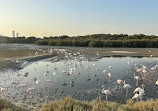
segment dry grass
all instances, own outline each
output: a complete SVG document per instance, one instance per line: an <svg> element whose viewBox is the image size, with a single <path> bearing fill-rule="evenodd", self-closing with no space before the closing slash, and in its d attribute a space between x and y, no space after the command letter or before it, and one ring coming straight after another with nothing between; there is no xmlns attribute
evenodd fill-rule
<svg viewBox="0 0 158 111"><path fill-rule="evenodd" d="M43 105L43 106L41 110L44 111L158 111L158 100L155 100L155 101L151 99L147 101L135 102L131 101L133 100L128 100L126 104L121 104L114 102L110 102L102 101L101 99L97 99L91 102L83 102L76 100L75 100L70 97L66 97L64 100L54 101L48 104ZM35 109L35 111L39 111L37 110Z"/></svg>
<svg viewBox="0 0 158 111"><path fill-rule="evenodd" d="M15 105L3 99L0 99L0 111L26 111L26 110L20 107L18 107Z"/></svg>
<svg viewBox="0 0 158 111"><path fill-rule="evenodd" d="M114 102L109 102L103 101L99 98L90 102L81 101L75 100L70 97L66 97L65 99L61 100L56 100L51 102L51 103L43 105L42 108L43 109L34 109L34 111L158 111L158 99L156 100L150 99L146 101L136 102L131 101L133 100L127 100L126 104L121 104ZM3 99L0 99L0 111L25 111L25 109L18 107L13 104L10 103Z"/></svg>

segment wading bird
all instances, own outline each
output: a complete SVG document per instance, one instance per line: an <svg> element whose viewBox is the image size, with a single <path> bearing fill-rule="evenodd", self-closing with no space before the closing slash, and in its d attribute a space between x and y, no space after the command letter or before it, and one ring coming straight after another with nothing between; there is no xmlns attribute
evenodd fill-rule
<svg viewBox="0 0 158 111"><path fill-rule="evenodd" d="M136 86L138 86L138 82L140 79L140 77L135 75L135 74L134 72L134 77L136 80Z"/></svg>
<svg viewBox="0 0 158 111"><path fill-rule="evenodd" d="M158 79L155 84L158 85Z"/></svg>
<svg viewBox="0 0 158 111"><path fill-rule="evenodd" d="M108 101L108 95L112 95L112 94L108 89L106 90L105 91L103 87L102 92L103 93L106 95L106 101Z"/></svg>
<svg viewBox="0 0 158 111"><path fill-rule="evenodd" d="M137 103L139 101L137 100L142 100L142 96L143 95L139 94L136 93L132 98L132 100L135 100L135 98Z"/></svg>
<svg viewBox="0 0 158 111"><path fill-rule="evenodd" d="M119 90L120 92L120 88L122 93L122 89L121 85L123 84L123 80L118 79L117 82L119 86Z"/></svg>
<svg viewBox="0 0 158 111"><path fill-rule="evenodd" d="M127 96L129 88L131 88L131 86L130 85L125 83L125 80L124 82L124 86L122 87L126 89L126 99L127 97Z"/></svg>
<svg viewBox="0 0 158 111"><path fill-rule="evenodd" d="M109 81L111 81L111 73L106 74L109 76Z"/></svg>

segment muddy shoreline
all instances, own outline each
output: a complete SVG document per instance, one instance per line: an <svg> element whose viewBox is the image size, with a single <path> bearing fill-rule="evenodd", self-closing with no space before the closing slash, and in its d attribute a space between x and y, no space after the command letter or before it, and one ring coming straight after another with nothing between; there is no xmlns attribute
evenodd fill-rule
<svg viewBox="0 0 158 111"><path fill-rule="evenodd" d="M13 71L22 69L23 68L22 64L25 62L28 62L28 64L34 62L41 60L47 59L53 57L58 56L54 54L52 55L42 55L29 57L19 58L6 60L0 61L0 71L4 71L9 69L13 70ZM20 63L16 63L12 61L14 60L18 60L19 62Z"/></svg>

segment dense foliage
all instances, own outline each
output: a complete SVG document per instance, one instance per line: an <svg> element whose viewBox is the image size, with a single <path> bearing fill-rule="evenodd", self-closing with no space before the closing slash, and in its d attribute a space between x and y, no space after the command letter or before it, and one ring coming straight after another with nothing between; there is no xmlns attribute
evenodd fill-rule
<svg viewBox="0 0 158 111"><path fill-rule="evenodd" d="M80 36L72 37L66 36L50 37L43 37L43 39L32 37L22 37L14 38L4 37L0 37L0 43L34 43L37 45L42 45L59 46L71 46L88 47L123 47L148 48L146 47L153 48L158 48L158 36L150 35L137 34L133 35L121 34L113 34L115 35L107 34L96 34L92 35Z"/></svg>
<svg viewBox="0 0 158 111"><path fill-rule="evenodd" d="M41 40L39 40L35 43L38 45L42 45L59 46L71 46L88 47L125 47L146 48L146 47L153 48L158 48L158 36L149 36L141 34L137 35L129 35L121 34L117 35L103 34L96 34L94 35L81 36L73 37L64 36L58 37L46 37Z"/></svg>
<svg viewBox="0 0 158 111"><path fill-rule="evenodd" d="M6 37L2 36L1 38L0 36L0 43L25 43L34 44L37 40L41 40L39 38L33 37L16 37L14 38L10 37Z"/></svg>

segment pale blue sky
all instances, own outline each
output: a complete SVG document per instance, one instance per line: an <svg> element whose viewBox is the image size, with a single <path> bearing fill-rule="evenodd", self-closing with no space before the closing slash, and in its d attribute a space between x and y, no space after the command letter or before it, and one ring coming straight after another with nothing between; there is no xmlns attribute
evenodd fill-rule
<svg viewBox="0 0 158 111"><path fill-rule="evenodd" d="M71 35L69 36L78 35L83 35L99 33L107 33L116 34L120 33L133 34L138 34L140 33L152 35L158 35L158 0L0 0L0 34L11 36L11 31L14 30L22 35L29 36L36 36L41 37L46 36Z"/></svg>

